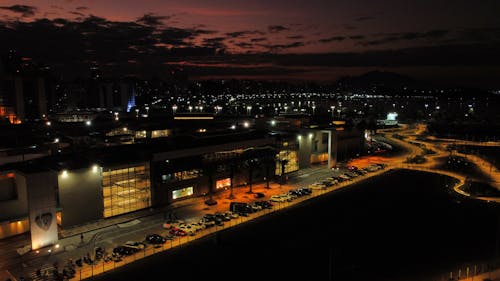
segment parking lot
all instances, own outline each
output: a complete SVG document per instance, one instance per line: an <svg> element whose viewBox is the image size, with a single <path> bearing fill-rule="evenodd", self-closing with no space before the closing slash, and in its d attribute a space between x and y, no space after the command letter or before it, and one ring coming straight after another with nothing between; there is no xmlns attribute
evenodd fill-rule
<svg viewBox="0 0 500 281"><path fill-rule="evenodd" d="M72 276L70 280L78 280L85 279L128 264L145 257L181 246L194 240L212 235L217 232L281 210L310 199L345 187L352 183L360 181L370 176L378 175L386 170L381 165L371 170L351 167L351 169L329 171L325 169L313 169L309 172L299 176L286 185L273 184L269 190L262 185L255 186L253 194L247 194L242 189L237 195L237 199L231 202L239 202L248 205L248 212L237 211L229 212L230 201L221 195L215 198L220 202L216 205L208 207L200 204L165 219L158 218L150 223L149 227L142 227L117 234L102 235L102 239L96 239L87 255L70 261L69 259L59 264L59 271L64 267L67 276ZM147 241L146 237L153 234L158 237L156 242ZM92 248L102 249L102 254L96 256ZM129 245L124 245L127 241Z"/></svg>

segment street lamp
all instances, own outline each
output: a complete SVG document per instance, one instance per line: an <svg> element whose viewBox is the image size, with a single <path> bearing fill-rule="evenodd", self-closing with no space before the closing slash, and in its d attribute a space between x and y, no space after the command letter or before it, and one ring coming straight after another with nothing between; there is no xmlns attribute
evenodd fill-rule
<svg viewBox="0 0 500 281"><path fill-rule="evenodd" d="M172 106L173 114L175 114L178 107L175 105Z"/></svg>
<svg viewBox="0 0 500 281"><path fill-rule="evenodd" d="M247 115L250 115L251 114L252 106L247 106Z"/></svg>
<svg viewBox="0 0 500 281"><path fill-rule="evenodd" d="M312 107L313 112L313 116L315 114L315 110L316 106L314 104Z"/></svg>
<svg viewBox="0 0 500 281"><path fill-rule="evenodd" d="M334 115L335 106L331 106L330 109L331 107L332 117L333 119Z"/></svg>

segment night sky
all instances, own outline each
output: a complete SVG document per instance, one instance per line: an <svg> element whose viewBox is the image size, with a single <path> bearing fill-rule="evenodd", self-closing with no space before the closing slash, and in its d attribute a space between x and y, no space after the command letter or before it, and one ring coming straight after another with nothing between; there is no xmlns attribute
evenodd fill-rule
<svg viewBox="0 0 500 281"><path fill-rule="evenodd" d="M373 69L387 70L407 74L419 79L484 87L500 87L500 55L500 1L491 0L473 1L422 0L418 1L324 0L185 0L181 1L161 0L105 0L78 0L22 1L0 0L0 53L14 48L24 57L49 64L57 70L76 75L88 75L88 65L98 63L104 72L145 76L166 76L172 69L181 68L193 78L234 78L335 80L344 75L358 74Z"/></svg>

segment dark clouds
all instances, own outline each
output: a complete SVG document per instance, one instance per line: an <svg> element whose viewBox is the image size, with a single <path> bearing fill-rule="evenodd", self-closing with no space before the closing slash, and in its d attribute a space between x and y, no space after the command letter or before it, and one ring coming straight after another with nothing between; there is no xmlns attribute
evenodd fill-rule
<svg viewBox="0 0 500 281"><path fill-rule="evenodd" d="M305 43L303 42L298 41L294 42L286 44L258 44L258 46L262 47L269 51L270 52L277 52L286 49L290 49L305 46Z"/></svg>
<svg viewBox="0 0 500 281"><path fill-rule="evenodd" d="M22 17L29 17L34 16L37 10L37 8L32 6L22 5L14 5L10 6L4 6L0 7L0 9L7 10L16 13L21 14Z"/></svg>
<svg viewBox="0 0 500 281"><path fill-rule="evenodd" d="M363 16L356 18L355 21L366 21L376 19L372 16Z"/></svg>
<svg viewBox="0 0 500 281"><path fill-rule="evenodd" d="M368 16L355 18L355 25L360 24L360 30L349 24L338 24L333 31L320 29L314 25L290 24L285 21L283 25L264 25L259 29L252 27L224 30L214 30L198 23L177 27L169 16L147 13L130 21L115 21L92 15L87 8L82 6L66 12L78 17L72 18L36 19L37 9L31 6L13 5L0 9L33 18L28 21L6 17L0 20L0 54L5 53L10 49L15 49L23 56L49 64L62 73L69 73L77 75L88 75L88 66L93 63L100 65L104 72L120 75L132 74L160 76L177 63L198 62L187 67L193 76L212 73L231 76L233 69L226 67L229 62L238 68L237 75L258 75L295 73L313 68L426 66L430 65L453 66L500 65L497 52L500 45L500 28L437 29L402 32L367 32L362 30L363 22L376 19ZM337 46L355 46L357 51L338 51ZM307 53L311 47L321 47L322 53ZM257 67L244 67L252 64L266 65ZM210 62L210 67L205 66Z"/></svg>
<svg viewBox="0 0 500 281"><path fill-rule="evenodd" d="M272 33L283 32L281 31L286 31L290 30L289 28L281 25L272 25L268 26L268 31Z"/></svg>
<svg viewBox="0 0 500 281"><path fill-rule="evenodd" d="M257 38L253 38L249 41L254 42L260 42L265 41L268 39L264 37L259 37Z"/></svg>
<svg viewBox="0 0 500 281"><path fill-rule="evenodd" d="M444 30L438 29L440 30L432 30L425 32L411 32L397 33L381 34L378 39L365 41L360 42L361 45L366 46L380 45L384 44L393 43L401 41L408 41L420 39L434 39L432 40L444 38L450 31L448 30Z"/></svg>
<svg viewBox="0 0 500 281"><path fill-rule="evenodd" d="M257 30L246 30L244 31L239 31L227 33L225 34L229 37L236 38L241 37L245 37L249 35L264 35L265 33L261 31Z"/></svg>
<svg viewBox="0 0 500 281"><path fill-rule="evenodd" d="M327 43L337 41L342 41L346 39L346 37L344 36L332 36L334 37L326 38L318 40L321 43Z"/></svg>
<svg viewBox="0 0 500 281"><path fill-rule="evenodd" d="M158 26L163 24L163 21L168 19L171 17L165 16L159 16L152 13L148 13L137 19L137 22L145 25L154 26Z"/></svg>

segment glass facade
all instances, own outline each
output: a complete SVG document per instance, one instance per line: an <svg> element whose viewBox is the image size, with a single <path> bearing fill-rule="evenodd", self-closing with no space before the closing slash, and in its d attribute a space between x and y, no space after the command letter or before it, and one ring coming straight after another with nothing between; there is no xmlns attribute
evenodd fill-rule
<svg viewBox="0 0 500 281"><path fill-rule="evenodd" d="M172 191L172 197L174 200L177 199L184 197L191 196L193 193L193 187L188 187L181 189Z"/></svg>
<svg viewBox="0 0 500 281"><path fill-rule="evenodd" d="M102 174L102 180L104 207L104 213L103 215L105 218L146 208L151 206L151 195L149 169L149 165L141 165L125 168L104 170Z"/></svg>
<svg viewBox="0 0 500 281"><path fill-rule="evenodd" d="M281 150L277 156L276 156L278 160L276 163L276 169L275 174L277 175L281 175L281 161L284 160L288 160L288 162L285 167L285 174L295 171L299 170L298 152L293 150Z"/></svg>

